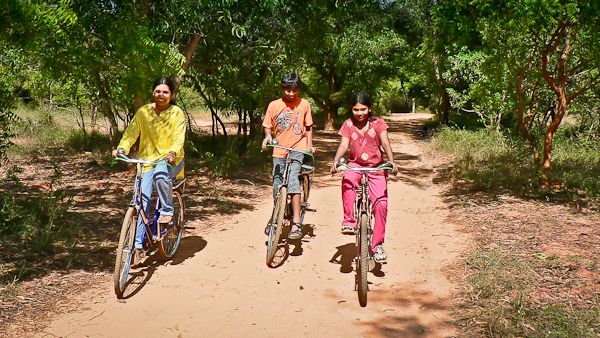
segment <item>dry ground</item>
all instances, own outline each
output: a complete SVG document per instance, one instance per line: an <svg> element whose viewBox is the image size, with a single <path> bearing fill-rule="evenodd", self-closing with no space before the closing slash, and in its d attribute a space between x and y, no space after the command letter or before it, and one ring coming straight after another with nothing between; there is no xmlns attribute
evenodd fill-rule
<svg viewBox="0 0 600 338"><path fill-rule="evenodd" d="M353 239L337 234L340 217L339 177L331 178L326 173L337 139L334 133L319 132L316 143L320 150L316 181L309 203L318 210L306 217L310 231L301 242L290 246L289 256L282 266L272 270L264 265L264 236L261 231L270 209L270 191L268 175L250 175L242 180L223 180L212 176L202 167L191 164L186 200L189 230L174 260L167 262L150 260L143 270L143 277L124 302L117 302L111 288L111 275L120 217L130 192L132 173L110 170L86 154L76 160L66 156L58 159L67 175L63 184L76 195L66 226L75 224L80 228L79 241L53 257L43 260L15 252L13 256L1 255L2 271L17 271L23 262L36 262L27 280L3 286L0 307L0 335L11 337L30 336L118 336L129 328L134 336L261 336L326 336L334 332L339 336L458 336L472 334L477 324L458 319L468 310L460 308L470 300L468 277L473 271L465 262L469 253L481 246L520 251L524 257L531 257L547 265L539 276L548 281L547 288L534 293L539 301L559 298L585 303L598 292L599 217L593 214L582 214L566 207L503 197L496 198L464 192L448 184L445 173L446 164L437 160L420 136L420 127L426 116L396 115L390 119L395 155L402 168L400 175L390 181L390 221L386 245L390 262L369 275L371 286L368 308L359 308L353 287L352 256ZM16 163L26 169L20 178L30 186L44 189L45 179L52 171L50 158L38 158L33 161L22 159Z"/></svg>

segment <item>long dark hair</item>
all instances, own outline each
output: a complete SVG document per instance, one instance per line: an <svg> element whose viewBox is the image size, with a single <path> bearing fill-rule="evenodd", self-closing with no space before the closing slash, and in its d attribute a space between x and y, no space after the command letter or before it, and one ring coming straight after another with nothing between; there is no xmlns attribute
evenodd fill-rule
<svg viewBox="0 0 600 338"><path fill-rule="evenodd" d="M350 100L349 111L350 116L354 116L352 114L352 107L357 104L362 104L368 107L369 109L369 118L373 117L372 116L372 103L371 99L369 95L363 92L359 92L354 94L353 94Z"/></svg>
<svg viewBox="0 0 600 338"><path fill-rule="evenodd" d="M152 89L153 90L158 86L163 84L168 86L170 91L171 91L171 97L170 104L172 105L176 105L175 98L174 100L175 94L175 84L172 78L168 77L159 77L154 81Z"/></svg>

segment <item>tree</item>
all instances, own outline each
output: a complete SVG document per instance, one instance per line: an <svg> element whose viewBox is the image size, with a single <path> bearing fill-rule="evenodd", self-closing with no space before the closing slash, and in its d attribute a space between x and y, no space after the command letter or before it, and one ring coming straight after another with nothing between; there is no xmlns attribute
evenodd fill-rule
<svg viewBox="0 0 600 338"><path fill-rule="evenodd" d="M544 39L544 47L541 52L542 74L547 85L556 95L555 111L545 133L543 151L543 162L542 171L544 179L548 180L548 174L552 166L552 150L553 140L557 130L568 111L569 105L588 90L596 88L600 85L600 43L598 39L599 28L596 20L600 15L600 5L596 2L553 1L541 13L548 22Z"/></svg>
<svg viewBox="0 0 600 338"><path fill-rule="evenodd" d="M283 20L279 29L284 33L280 38L286 46L286 62L294 69L300 69L305 83L305 91L326 115L325 129L333 129L334 118L350 93L357 90L372 91L395 73L395 62L405 46L404 40L391 29L391 17L389 9L378 1L357 2L327 0L329 1L311 1L307 3L293 3L282 9ZM297 24L305 21L306 25Z"/></svg>

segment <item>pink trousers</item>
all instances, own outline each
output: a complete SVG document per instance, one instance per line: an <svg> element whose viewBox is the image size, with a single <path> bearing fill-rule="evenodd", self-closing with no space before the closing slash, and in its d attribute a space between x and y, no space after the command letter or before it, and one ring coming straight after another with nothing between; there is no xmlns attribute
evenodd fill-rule
<svg viewBox="0 0 600 338"><path fill-rule="evenodd" d="M373 235L371 244L373 251L377 245L384 243L387 214L388 199L387 192L387 175L375 172L367 172L369 193L374 218ZM356 227L357 221L354 214L354 204L356 196L356 189L360 188L361 184L361 173L356 171L345 171L342 180L342 196L344 212L344 216L343 225Z"/></svg>

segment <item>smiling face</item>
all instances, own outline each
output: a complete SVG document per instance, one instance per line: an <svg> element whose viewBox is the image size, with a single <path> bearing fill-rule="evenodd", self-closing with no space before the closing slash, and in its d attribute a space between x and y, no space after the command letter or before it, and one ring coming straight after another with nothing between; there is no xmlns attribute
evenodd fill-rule
<svg viewBox="0 0 600 338"><path fill-rule="evenodd" d="M298 97L299 89L298 87L282 87L283 93L283 100L287 102L292 102Z"/></svg>
<svg viewBox="0 0 600 338"><path fill-rule="evenodd" d="M153 92L154 102L155 102L157 106L165 106L169 104L171 100L171 94L172 96L171 90L170 90L168 85L164 84L159 84L161 85L156 86Z"/></svg>
<svg viewBox="0 0 600 338"><path fill-rule="evenodd" d="M356 103L352 108L352 113L355 120L360 123L366 121L369 115L370 109L369 107L365 105L360 103Z"/></svg>

